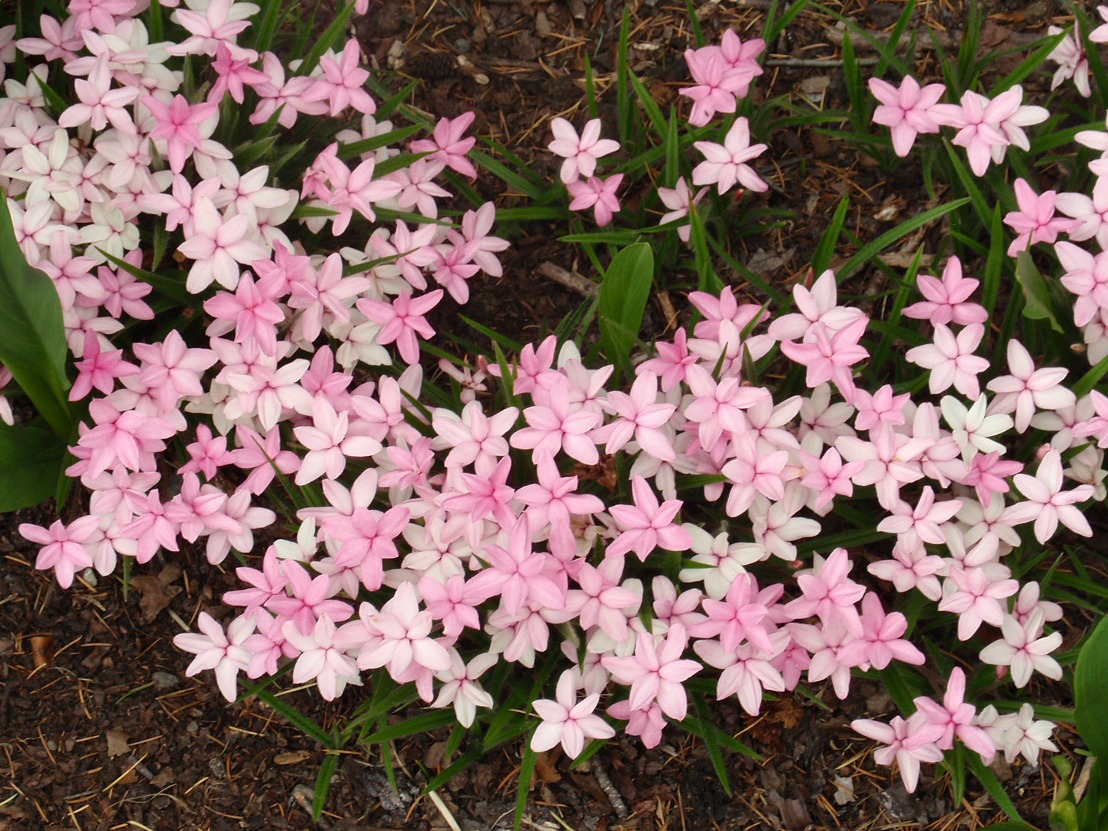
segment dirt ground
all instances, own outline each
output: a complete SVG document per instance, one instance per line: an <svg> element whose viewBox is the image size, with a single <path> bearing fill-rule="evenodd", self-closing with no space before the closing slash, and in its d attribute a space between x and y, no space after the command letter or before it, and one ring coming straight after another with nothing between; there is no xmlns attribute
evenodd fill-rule
<svg viewBox="0 0 1108 831"><path fill-rule="evenodd" d="M30 567L35 554L14 530L20 521L48 522L50 517L30 513L2 518L0 540L0 829L309 829L314 780L325 755L319 746L255 698L227 706L208 674L185 679L189 658L170 643L180 620L190 620L235 583L231 572L208 565L198 550L156 560L133 575L127 595L116 577L64 591ZM720 786L702 744L672 727L654 751L626 739L603 750L583 769L572 771L560 753L540 757L524 827L551 831L654 831L872 829L974 830L1003 817L972 781L961 804L952 804L948 778L940 771L926 771L919 792L909 797L887 768L874 768L868 743L849 729L851 718L893 713L892 701L876 684L861 681L847 703L838 703L829 689L767 703L759 719L748 718L733 704L720 705L720 723L761 755L759 761L736 754L725 758L736 793L729 798ZM476 130L555 172L554 162L543 155L551 116L572 115L582 98L585 53L599 78L612 73L623 3L606 0L380 0L355 27L367 57L405 77L424 80L414 103L437 116L477 111ZM343 750L319 828L376 831L510 828L519 771L519 747L510 744L429 796L421 786L442 764L444 733L396 742L398 790L391 789L377 755L354 748ZM784 173L767 170L766 205L793 212L773 237L741 255L765 278L785 286L803 274L825 221L845 192L852 196L848 226L860 239L876 236L921 197L917 173L907 163L888 179L854 150L805 129L784 129L769 140ZM545 277L544 262L587 274L587 266L536 225L505 256L505 278L475 283L466 314L521 340L533 339L582 303L582 295ZM766 74L755 84L758 96L820 96L818 106L841 107L844 92L835 19L807 10L769 50ZM681 54L691 41L684 4L675 0L630 0L634 67L666 110L687 78ZM1027 820L1044 826L1055 779L1052 767L1001 766L996 771ZM1018 4L1020 11L994 6L986 32L996 43L1043 32L1064 4ZM710 39L728 26L754 37L768 2L696 2ZM843 0L827 4L878 36L896 21L903 4ZM962 6L924 0L916 15L956 43ZM309 691L291 697L296 706L326 728L356 703L352 694L330 707ZM1055 740L1071 758L1075 736L1060 728ZM487 194L504 202L509 196L491 182ZM927 51L921 73L935 69Z"/></svg>

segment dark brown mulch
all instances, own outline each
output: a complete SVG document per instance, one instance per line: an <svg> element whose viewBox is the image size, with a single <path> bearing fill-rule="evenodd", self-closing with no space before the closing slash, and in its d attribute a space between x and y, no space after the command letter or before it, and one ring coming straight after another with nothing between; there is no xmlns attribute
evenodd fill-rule
<svg viewBox="0 0 1108 831"><path fill-rule="evenodd" d="M191 550L136 569L126 596L118 576L65 591L31 568L34 554L15 531L18 521L50 522L49 515L4 517L0 540L4 561L0 589L0 829L307 829L322 749L255 699L228 706L209 677L184 678L190 657L172 647L171 638L203 608L218 614L218 598L235 580ZM849 702L838 703L828 688L816 688L813 701L798 697L768 702L759 718L749 718L732 703L720 705L720 720L762 757L725 756L735 795L723 793L703 745L672 728L652 752L626 739L606 749L579 771L556 753L541 756L524 827L536 829L678 831L718 829L934 829L974 829L1001 817L991 799L971 786L963 803L954 805L944 775L928 770L919 793L909 797L888 769L873 766L870 744L848 729L851 718L893 713L888 696L873 683L859 683ZM554 174L556 166L543 152L552 115L579 116L586 51L600 80L615 70L615 43L624 4L631 10L634 67L665 109L686 77L680 57L690 38L683 2L513 1L380 0L356 28L367 56L425 82L415 103L438 116L478 111L478 130ZM319 828L337 829L497 829L510 827L519 770L519 747L510 745L460 775L433 797L420 795L427 776L441 767L444 736L436 734L396 743L398 791L390 787L376 751L344 750ZM768 246L740 252L765 279L784 285L804 275L826 220L845 193L852 198L847 226L861 239L872 238L918 207L920 182L910 165L885 178L871 161L811 130L794 128L773 136L773 151L783 167L764 203L794 211ZM521 341L535 338L576 308L585 298L540 274L543 262L594 276L537 226L505 253L505 278L476 282L467 314ZM767 75L755 85L760 96L824 94L813 106L840 107L844 96L834 18L806 11L772 49ZM1027 819L1043 823L1053 786L1053 769L1001 765L997 772ZM769 3L696 2L705 30L714 38L726 26L754 35ZM1062 6L995 8L990 38L1040 30ZM882 32L897 19L901 4L844 0L830 4L869 31ZM917 13L938 31L958 29L961 6L939 0ZM303 690L289 698L305 714L329 728L341 711ZM464 337L474 336L449 314L438 324ZM502 203L512 197L495 184L480 184ZM1060 729L1057 741L1072 756L1073 736ZM661 330L671 315L662 307L651 310ZM803 65L814 59L828 59L825 68ZM354 707L357 691L339 704Z"/></svg>

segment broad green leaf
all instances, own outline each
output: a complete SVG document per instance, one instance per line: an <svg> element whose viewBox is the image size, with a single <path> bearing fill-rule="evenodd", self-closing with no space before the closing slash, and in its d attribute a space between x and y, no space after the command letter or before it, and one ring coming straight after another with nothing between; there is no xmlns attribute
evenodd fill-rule
<svg viewBox="0 0 1108 831"><path fill-rule="evenodd" d="M40 504L55 495L59 479L63 477L63 462L66 450L65 442L51 431L36 427L10 427L0 422L0 512L8 512Z"/></svg>
<svg viewBox="0 0 1108 831"><path fill-rule="evenodd" d="M636 343L653 282L654 263L653 252L648 244L639 242L626 247L613 258L603 278L600 289L598 313L601 341L606 357L615 363L628 378L631 372L630 354Z"/></svg>
<svg viewBox="0 0 1108 831"><path fill-rule="evenodd" d="M35 407L58 436L67 440L73 423L71 409L66 393L70 386L65 367L67 352L60 299L49 277L28 264L16 240L6 195L0 190L0 359Z"/></svg>
<svg viewBox="0 0 1108 831"><path fill-rule="evenodd" d="M1104 702L1108 700L1108 616L1104 616L1081 648L1077 661L1074 680L1075 718L1078 731L1089 750L1100 760L1108 759L1108 720L1103 717Z"/></svg>
<svg viewBox="0 0 1108 831"><path fill-rule="evenodd" d="M1025 302L1023 313L1025 317L1031 320L1047 320L1054 331L1062 334L1063 330L1054 312L1049 287L1027 251L1020 251L1017 257L1016 276L1022 288Z"/></svg>

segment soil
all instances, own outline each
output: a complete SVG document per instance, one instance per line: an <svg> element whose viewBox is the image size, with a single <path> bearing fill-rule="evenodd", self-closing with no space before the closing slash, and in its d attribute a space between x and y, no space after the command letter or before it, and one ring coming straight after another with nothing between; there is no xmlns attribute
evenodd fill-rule
<svg viewBox="0 0 1108 831"><path fill-rule="evenodd" d="M212 567L196 549L156 560L132 574L127 591L117 576L63 590L31 566L35 554L14 529L23 521L50 523L50 511L4 516L0 536L0 829L364 829L368 831L510 828L520 761L519 745L509 743L431 795L421 795L426 778L442 766L444 732L395 742L397 789L391 787L377 751L343 750L319 826L310 819L316 774L326 755L320 746L254 697L228 706L207 674L185 678L189 658L170 642L201 607L219 616L216 599L236 582L228 569ZM724 754L734 793L725 794L702 743L671 727L660 747L647 752L635 740L613 743L577 770L559 753L540 755L523 827L556 831L654 831L870 829L974 830L1004 817L971 779L963 801L953 805L949 778L939 770L926 771L919 792L909 797L889 769L874 767L871 744L849 729L851 718L888 715L896 710L880 686L863 680L841 704L828 687L767 703L758 719L746 716L733 703L719 705L719 723L760 755ZM612 72L623 5L630 9L634 67L666 110L687 78L681 56L691 39L686 10L678 0L484 0L379 0L355 26L366 56L380 66L423 81L414 104L439 116L477 111L476 133L495 139L555 177L555 164L544 151L550 117L574 114L580 105L586 53L598 78ZM889 178L859 152L808 129L782 129L769 140L783 172L767 171L766 206L792 212L768 246L739 252L766 279L784 286L804 275L826 220L845 193L852 198L847 226L860 239L871 239L924 202L916 170L906 164ZM545 277L544 262L588 276L589 268L541 227L531 227L504 256L505 278L475 282L466 314L520 341L531 340L581 305L584 296ZM837 30L832 15L805 10L770 49L766 75L755 84L757 96L807 96L813 106L840 108L845 100ZM1027 820L1044 826L1056 775L1051 768L999 764L997 774ZM994 45L1040 33L1065 4L991 6L986 32ZM709 41L729 26L750 37L759 33L769 2L694 2ZM888 30L903 9L902 3L843 0L827 4L876 36ZM951 0L919 3L915 16L953 44L965 11ZM299 691L289 701L327 730L355 696L329 707L313 692ZM1075 737L1063 727L1054 739L1072 760ZM462 322L448 314L438 325L470 338ZM512 195L486 181L487 195L507 205ZM934 71L934 54L923 45L920 75ZM660 306L652 311L661 330L673 315ZM1049 686L1028 695L1046 702L1058 692Z"/></svg>

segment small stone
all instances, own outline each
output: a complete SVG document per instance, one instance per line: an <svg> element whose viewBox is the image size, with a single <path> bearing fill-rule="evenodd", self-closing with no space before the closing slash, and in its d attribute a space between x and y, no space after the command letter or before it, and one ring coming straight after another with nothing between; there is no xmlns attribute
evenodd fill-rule
<svg viewBox="0 0 1108 831"><path fill-rule="evenodd" d="M197 734L199 730L199 724L195 721L190 721L186 726L186 732L193 735Z"/></svg>
<svg viewBox="0 0 1108 831"><path fill-rule="evenodd" d="M176 675L162 671L153 672L152 678L153 682L158 689L171 689L179 685L180 680Z"/></svg>
<svg viewBox="0 0 1108 831"><path fill-rule="evenodd" d="M458 52L463 53L470 51L471 47L470 41L465 38L459 38L454 41L454 47Z"/></svg>

